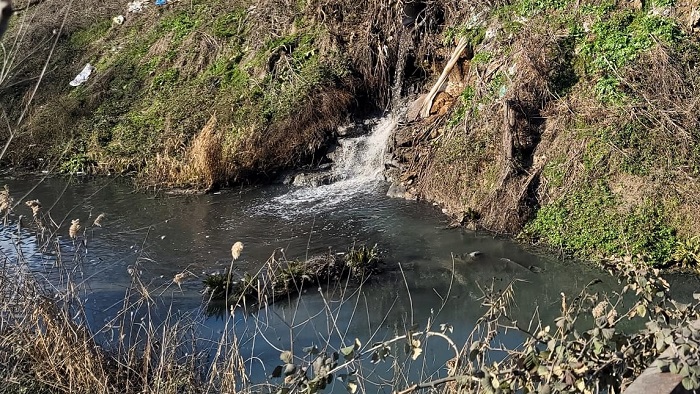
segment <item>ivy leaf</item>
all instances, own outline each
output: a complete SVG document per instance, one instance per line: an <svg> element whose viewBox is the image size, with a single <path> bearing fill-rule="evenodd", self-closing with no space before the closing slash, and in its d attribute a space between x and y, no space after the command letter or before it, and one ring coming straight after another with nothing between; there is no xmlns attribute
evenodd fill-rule
<svg viewBox="0 0 700 394"><path fill-rule="evenodd" d="M340 349L341 354L343 354L344 358L344 359L348 361L353 359L354 357L354 353L355 347L353 346L348 346Z"/></svg>
<svg viewBox="0 0 700 394"><path fill-rule="evenodd" d="M276 366L271 375L271 378L277 378L281 377L283 370L283 366L281 365L277 365L279 366Z"/></svg>
<svg viewBox="0 0 700 394"><path fill-rule="evenodd" d="M603 337L607 340L611 340L614 335L615 331L615 329L613 328L607 328L601 330Z"/></svg>
<svg viewBox="0 0 700 394"><path fill-rule="evenodd" d="M644 317L646 316L647 310L646 306L642 304L638 304L640 305L637 305L636 310L635 308L637 315L638 315L643 318Z"/></svg>

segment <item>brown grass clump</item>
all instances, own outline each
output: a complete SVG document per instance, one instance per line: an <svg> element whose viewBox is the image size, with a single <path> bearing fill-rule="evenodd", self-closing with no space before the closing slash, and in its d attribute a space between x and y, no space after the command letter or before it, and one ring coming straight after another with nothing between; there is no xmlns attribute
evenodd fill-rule
<svg viewBox="0 0 700 394"><path fill-rule="evenodd" d="M188 151L185 156L185 167L183 173L184 179L191 179L191 183L203 185L208 188L210 188L225 181L230 170L227 164L224 160L224 149L223 144L224 140L221 132L216 132L217 120L216 116L212 116L200 132L195 137Z"/></svg>
<svg viewBox="0 0 700 394"><path fill-rule="evenodd" d="M141 271L137 264L128 269L132 282L125 295L122 308L102 327L88 319L82 302L86 289L71 280L68 265L55 268L66 287L56 289L56 283L51 284L20 267L28 264L22 260L10 261L6 256L0 271L0 377L3 392L37 392L91 394L123 393L135 394L175 392L192 393L232 391L246 392L245 379L232 324L228 325L218 344L214 338L201 338L193 334L198 328L199 317L168 313L158 325L150 319L142 320L140 316L157 314L152 303L153 289L147 289L140 277ZM187 270L175 276L173 282L179 286L191 274Z"/></svg>
<svg viewBox="0 0 700 394"><path fill-rule="evenodd" d="M179 185L184 185L207 190L226 184L231 177L233 169L229 154L230 147L226 146L226 141L222 131L217 130L217 117L212 115L200 132L195 135L182 157L167 152L163 154L157 154L147 171L146 183L168 187Z"/></svg>
<svg viewBox="0 0 700 394"><path fill-rule="evenodd" d="M51 297L44 293L30 275L18 269L13 269L5 265L0 275L1 288L0 301L3 311L0 328L0 362L3 366L0 372L5 389L25 389L36 392L49 390L53 392L103 393L108 391L110 382L106 369L107 361L86 329L71 318L73 311L67 303L64 308L59 307Z"/></svg>

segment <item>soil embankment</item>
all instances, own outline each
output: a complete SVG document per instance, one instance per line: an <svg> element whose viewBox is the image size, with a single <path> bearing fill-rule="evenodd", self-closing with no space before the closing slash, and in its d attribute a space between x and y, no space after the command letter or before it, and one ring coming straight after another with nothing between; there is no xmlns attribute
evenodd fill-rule
<svg viewBox="0 0 700 394"><path fill-rule="evenodd" d="M353 117L408 102L400 127L393 142L395 193L437 202L463 224L543 241L561 250L587 256L645 254L656 262L696 262L700 248L697 233L700 176L698 73L700 15L697 0L664 0L620 2L539 1L472 2L468 7L458 0L386 2L304 1L171 1L161 7L149 2L75 4L48 0L15 4L16 14L5 37L0 87L0 105L8 125L0 133L10 144L4 158L5 165L61 172L134 173L142 184L158 187L186 186L205 189L239 183L274 180L283 169L322 165L341 125ZM89 62L95 69L79 87L67 84Z"/></svg>

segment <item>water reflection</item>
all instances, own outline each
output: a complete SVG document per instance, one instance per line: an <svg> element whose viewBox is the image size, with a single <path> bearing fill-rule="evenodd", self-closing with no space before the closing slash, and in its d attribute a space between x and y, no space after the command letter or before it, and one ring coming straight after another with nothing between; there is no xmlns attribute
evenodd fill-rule
<svg viewBox="0 0 700 394"><path fill-rule="evenodd" d="M59 225L62 258L68 258L79 248L67 236L71 219L78 218L84 223L104 212L103 227L90 227L86 232L83 262L75 269L73 278L86 285L86 303L93 325L111 320L133 279L127 271L135 266L158 298L150 317L163 320L170 309L202 314L202 276L229 267L231 245L238 240L246 245L240 260L233 265L238 272L258 270L278 247L291 259L327 252L328 248L344 251L355 242L380 245L388 270L360 286L343 284L320 290L311 287L301 297L275 303L272 307L250 314L236 312L236 329L251 361L254 376L262 377L270 373L259 366L278 359L280 349L322 344L338 347L348 338L360 337L365 342L379 341L403 333L413 322L424 326L431 317L435 323L452 323L456 343L462 342L484 310L480 305L482 289L493 284L498 290L515 281L517 295L514 317L520 321L528 321L536 307L544 321L559 313L560 293L574 294L594 278L604 279L597 289L604 291L618 287L607 275L584 265L560 261L535 255L507 240L459 229L445 230L445 218L431 205L385 198L382 186L325 209L306 210L283 199L290 190L282 186L242 188L209 195L176 196L134 192L128 182L118 179L69 180L45 179L6 180L15 199L26 193L26 199L39 199ZM0 250L10 257L20 248L36 272L51 277L56 255L42 252L28 236L17 236L10 226L0 231ZM222 316L203 317L202 333L215 336L224 329ZM173 276L185 269L195 274L179 287L172 283ZM430 354L436 368L446 359L445 346ZM502 339L512 345L521 341L518 333L511 333ZM31 217L29 209L18 204L16 213ZM482 253L476 260L463 256L476 250ZM340 334L334 327L342 327Z"/></svg>

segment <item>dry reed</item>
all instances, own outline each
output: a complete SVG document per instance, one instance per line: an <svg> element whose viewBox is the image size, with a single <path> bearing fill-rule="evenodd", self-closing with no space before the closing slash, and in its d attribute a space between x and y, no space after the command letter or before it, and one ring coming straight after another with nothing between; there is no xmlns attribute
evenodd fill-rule
<svg viewBox="0 0 700 394"><path fill-rule="evenodd" d="M242 242L238 241L232 245L231 250L232 259L235 261L239 258L243 250L244 246Z"/></svg>

